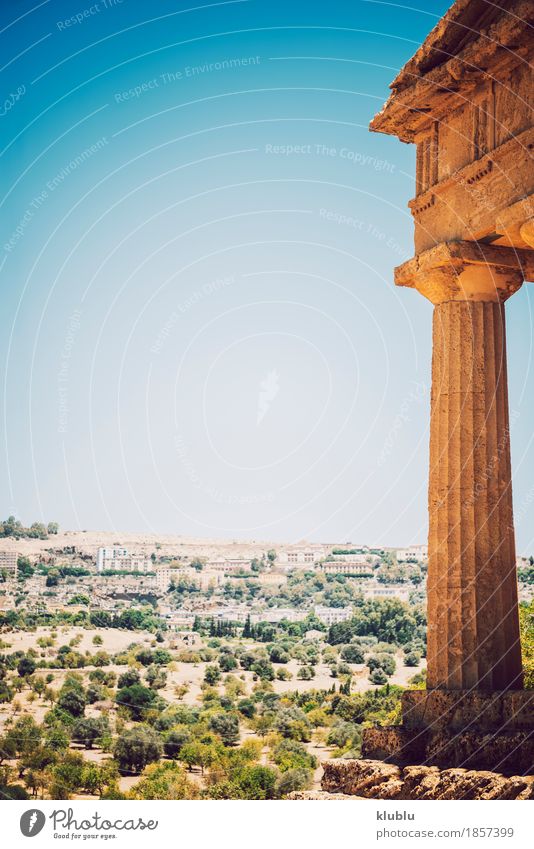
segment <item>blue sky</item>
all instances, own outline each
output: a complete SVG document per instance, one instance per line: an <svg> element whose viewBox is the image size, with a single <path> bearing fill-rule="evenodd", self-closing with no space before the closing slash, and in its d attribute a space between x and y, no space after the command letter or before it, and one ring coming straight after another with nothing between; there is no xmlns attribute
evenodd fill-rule
<svg viewBox="0 0 534 849"><path fill-rule="evenodd" d="M406 203L414 194L414 149L390 137L368 133L368 123L387 97L389 83L449 5L433 1L406 6L365 1L320 3L249 0L199 5L176 2L24 2L2 3L3 87L7 99L0 111L2 180L0 345L3 415L1 515L13 512L24 521L56 519L63 527L177 533L237 538L343 540L400 545L425 540L432 306L416 293L394 288L392 269L413 254L413 225ZM533 546L531 301L527 286L508 303L510 395L518 550L529 553Z"/></svg>

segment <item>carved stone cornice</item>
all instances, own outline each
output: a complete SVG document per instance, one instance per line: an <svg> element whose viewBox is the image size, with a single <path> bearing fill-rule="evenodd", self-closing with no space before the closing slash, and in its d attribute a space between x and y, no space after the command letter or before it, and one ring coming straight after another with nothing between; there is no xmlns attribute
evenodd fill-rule
<svg viewBox="0 0 534 849"><path fill-rule="evenodd" d="M506 74L514 65L527 61L532 54L531 28L534 24L534 7L531 1L487 3L482 0L459 0L439 23L413 57L403 68L391 85L393 92L381 111L375 117L369 126L372 131L394 135L406 142L413 142L418 134L426 131L431 121L439 120L464 104L473 89L494 77ZM507 8L513 6L512 13L505 14Z"/></svg>

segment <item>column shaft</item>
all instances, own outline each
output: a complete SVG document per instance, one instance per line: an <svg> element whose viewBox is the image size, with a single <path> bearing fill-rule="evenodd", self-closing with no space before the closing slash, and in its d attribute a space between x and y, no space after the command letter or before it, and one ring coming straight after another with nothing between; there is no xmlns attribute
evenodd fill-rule
<svg viewBox="0 0 534 849"><path fill-rule="evenodd" d="M428 688L501 690L522 687L512 503L504 303L473 301L445 301L434 308L429 493L428 656Z"/></svg>

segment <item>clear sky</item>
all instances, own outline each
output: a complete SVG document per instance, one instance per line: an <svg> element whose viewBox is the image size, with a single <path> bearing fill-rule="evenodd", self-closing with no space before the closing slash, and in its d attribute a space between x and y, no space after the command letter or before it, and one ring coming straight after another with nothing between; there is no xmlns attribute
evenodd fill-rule
<svg viewBox="0 0 534 849"><path fill-rule="evenodd" d="M449 4L417 0L408 5L360 0L323 2L252 0L219 3L61 0L3 0L0 15L3 103L0 108L1 270L0 352L2 385L1 516L14 513L24 522L54 519L65 528L164 532L236 538L342 540L399 545L425 541L432 306L416 293L393 287L393 267L413 255L413 225L406 203L414 195L414 149L389 137L369 133L367 125L388 95L388 85ZM526 286L508 304L510 395L518 550L534 551L532 297Z"/></svg>

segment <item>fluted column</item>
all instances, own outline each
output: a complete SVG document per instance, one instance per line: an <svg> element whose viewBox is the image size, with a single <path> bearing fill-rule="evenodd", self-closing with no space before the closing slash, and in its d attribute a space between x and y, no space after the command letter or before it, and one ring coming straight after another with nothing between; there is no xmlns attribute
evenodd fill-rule
<svg viewBox="0 0 534 849"><path fill-rule="evenodd" d="M429 497L428 650L428 688L500 690L522 686L510 462L510 433L508 408L504 303L488 301L453 300L438 304L434 308Z"/></svg>
<svg viewBox="0 0 534 849"><path fill-rule="evenodd" d="M439 245L396 269L396 284L414 287L434 303L430 446L427 683L428 689L496 691L523 687L522 679L512 499L504 301L522 286L524 270L517 250L460 242Z"/></svg>

